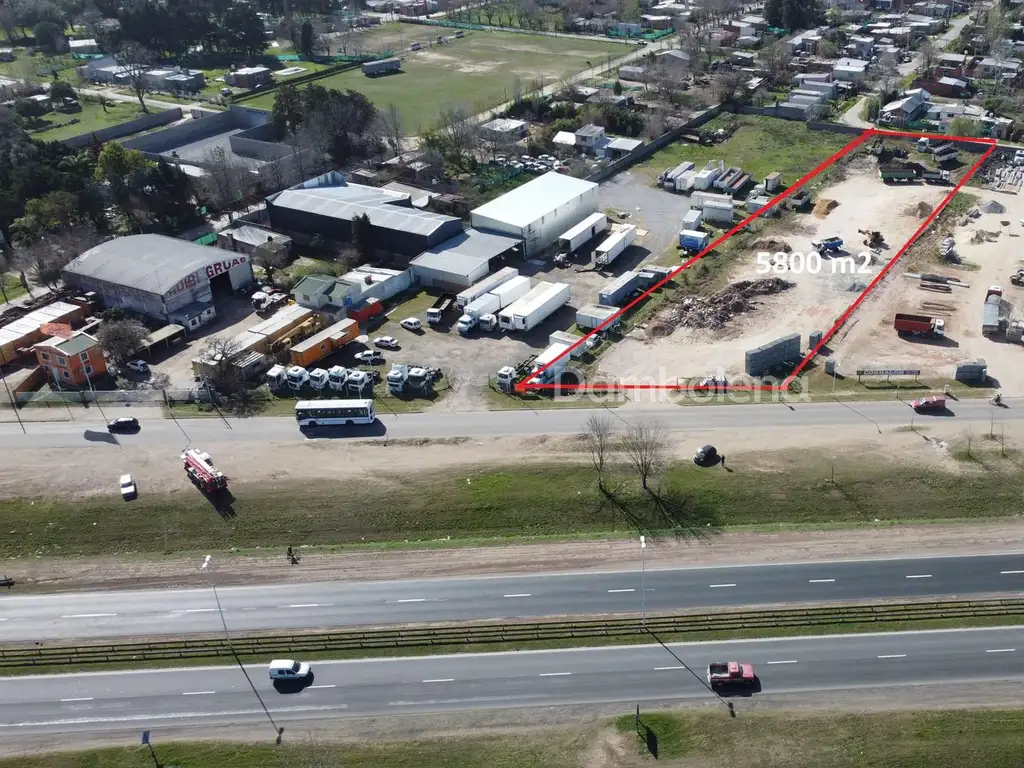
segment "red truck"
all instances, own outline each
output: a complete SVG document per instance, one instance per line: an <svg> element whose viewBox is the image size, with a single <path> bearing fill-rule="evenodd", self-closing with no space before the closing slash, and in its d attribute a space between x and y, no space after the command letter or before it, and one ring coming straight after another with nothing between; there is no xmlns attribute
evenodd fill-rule
<svg viewBox="0 0 1024 768"><path fill-rule="evenodd" d="M205 493L213 494L227 489L228 479L223 473L216 469L209 454L193 448L187 448L181 455L182 462L186 473L192 482Z"/></svg>
<svg viewBox="0 0 1024 768"><path fill-rule="evenodd" d="M731 687L735 686L750 687L756 685L757 679L752 664L731 661L727 662L712 662L707 669L707 683L713 689L723 687Z"/></svg>
<svg viewBox="0 0 1024 768"><path fill-rule="evenodd" d="M928 396L923 398L913 400L910 405L918 412L939 411L946 410L946 401L944 397L938 396Z"/></svg>
<svg viewBox="0 0 1024 768"><path fill-rule="evenodd" d="M901 335L912 335L937 337L943 337L945 320L923 315L897 313L894 320L894 329Z"/></svg>

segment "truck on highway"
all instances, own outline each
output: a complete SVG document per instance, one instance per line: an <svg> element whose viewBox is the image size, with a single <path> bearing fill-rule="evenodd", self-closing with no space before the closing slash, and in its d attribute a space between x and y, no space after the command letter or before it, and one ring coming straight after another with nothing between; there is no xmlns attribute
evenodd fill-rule
<svg viewBox="0 0 1024 768"><path fill-rule="evenodd" d="M607 215L603 213L594 213L559 237L558 244L558 253L566 258L586 243L608 228L608 222Z"/></svg>
<svg viewBox="0 0 1024 768"><path fill-rule="evenodd" d="M881 180L885 182L900 181L912 181L917 179L918 175L916 169L901 165L879 165L879 176Z"/></svg>
<svg viewBox="0 0 1024 768"><path fill-rule="evenodd" d="M432 325L440 325L455 307L456 297L449 294L442 294L426 312L427 322Z"/></svg>
<svg viewBox="0 0 1024 768"><path fill-rule="evenodd" d="M499 313L499 325L502 329L528 331L533 329L570 300L572 294L571 287L564 283L540 282L527 294Z"/></svg>
<svg viewBox="0 0 1024 768"><path fill-rule="evenodd" d="M192 482L205 493L210 494L225 490L228 484L228 479L223 473L216 469L209 454L194 448L188 448L181 455L183 466L187 475Z"/></svg>
<svg viewBox="0 0 1024 768"><path fill-rule="evenodd" d="M636 225L628 225L613 233L600 244L594 251L594 257L595 265L599 268L606 268L634 242L636 234Z"/></svg>
<svg viewBox="0 0 1024 768"><path fill-rule="evenodd" d="M518 269L511 267L505 267L461 292L456 297L456 303L459 310L463 310L469 304L477 298L519 275Z"/></svg>
<svg viewBox="0 0 1024 768"><path fill-rule="evenodd" d="M902 313L896 313L894 320L894 328L900 336L905 335L925 336L939 338L944 336L945 320L928 316Z"/></svg>
<svg viewBox="0 0 1024 768"><path fill-rule="evenodd" d="M708 685L713 689L737 686L746 687L751 687L756 684L757 678L752 664L733 661L713 662L707 668L706 677Z"/></svg>

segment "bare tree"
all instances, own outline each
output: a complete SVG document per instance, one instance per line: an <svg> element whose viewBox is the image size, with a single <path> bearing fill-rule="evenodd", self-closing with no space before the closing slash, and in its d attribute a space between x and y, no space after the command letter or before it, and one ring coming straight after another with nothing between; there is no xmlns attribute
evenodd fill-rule
<svg viewBox="0 0 1024 768"><path fill-rule="evenodd" d="M917 52L921 59L921 63L922 69L926 72L930 71L932 65L937 59L940 52L930 39L925 38L919 46Z"/></svg>
<svg viewBox="0 0 1024 768"><path fill-rule="evenodd" d="M287 265L288 257L287 250L284 244L275 240L268 234L266 242L259 244L253 251L253 263L264 271L267 284L274 285L274 275L275 271Z"/></svg>
<svg viewBox="0 0 1024 768"><path fill-rule="evenodd" d="M742 71L731 70L719 74L714 83L715 92L720 101L726 103L736 103L745 101L747 76Z"/></svg>
<svg viewBox="0 0 1024 768"><path fill-rule="evenodd" d="M664 467L667 454L667 437L662 427L655 420L639 422L628 429L623 440L623 447L631 465L639 477L644 490L649 491L649 479Z"/></svg>
<svg viewBox="0 0 1024 768"><path fill-rule="evenodd" d="M115 57L118 63L122 67L125 77L136 96L143 112L148 114L149 110L145 103L144 97L150 90L150 84L147 77L153 58L151 53L143 47L133 42L126 42Z"/></svg>
<svg viewBox="0 0 1024 768"><path fill-rule="evenodd" d="M588 418L584 435L584 440L593 466L597 474L599 487L603 488L604 473L612 450L612 437L613 433L611 419L605 415L595 413Z"/></svg>
<svg viewBox="0 0 1024 768"><path fill-rule="evenodd" d="M786 47L780 40L762 50L759 57L763 65L768 72L773 83L782 83L788 79L788 72L792 57Z"/></svg>
<svg viewBox="0 0 1024 768"><path fill-rule="evenodd" d="M473 150L477 143L478 131L469 113L464 107L447 107L441 110L439 131L451 153L459 159Z"/></svg>
<svg viewBox="0 0 1024 768"><path fill-rule="evenodd" d="M254 177L248 167L234 156L227 153L223 147L215 147L205 152L204 163L207 171L202 180L203 187L216 207L222 210L227 210L245 201L254 188Z"/></svg>
<svg viewBox="0 0 1024 768"><path fill-rule="evenodd" d="M99 327L96 336L103 351L117 363L121 363L133 356L142 345L149 334L148 329L139 320L129 319L123 319L110 322L105 322Z"/></svg>
<svg viewBox="0 0 1024 768"><path fill-rule="evenodd" d="M968 458L973 458L973 446L975 438L973 430L970 426L963 430L962 434L965 444Z"/></svg>
<svg viewBox="0 0 1024 768"><path fill-rule="evenodd" d="M880 102L886 100L894 91L900 77L897 59L890 53L884 53L879 59L876 66L876 80L880 94Z"/></svg>
<svg viewBox="0 0 1024 768"><path fill-rule="evenodd" d="M210 372L207 377L209 384L218 390L229 392L233 390L241 383L238 370L233 364L238 354L238 346L234 339L213 337L208 340L204 346L201 356L209 365Z"/></svg>
<svg viewBox="0 0 1024 768"><path fill-rule="evenodd" d="M96 231L86 226L75 226L53 233L44 234L38 239L19 248L14 254L13 262L23 274L27 271L32 277L34 282L51 289L56 288L60 281L62 269L79 254L101 242L102 238Z"/></svg>
<svg viewBox="0 0 1024 768"><path fill-rule="evenodd" d="M397 107L393 104L389 104L387 108L379 113L379 119L380 135L384 142L391 150L395 156L400 155L402 151L402 143L404 138L403 123Z"/></svg>

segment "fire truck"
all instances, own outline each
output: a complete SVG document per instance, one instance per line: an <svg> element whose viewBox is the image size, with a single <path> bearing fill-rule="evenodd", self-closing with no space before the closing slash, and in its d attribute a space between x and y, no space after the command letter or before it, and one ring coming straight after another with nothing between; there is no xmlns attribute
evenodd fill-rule
<svg viewBox="0 0 1024 768"><path fill-rule="evenodd" d="M213 493L227 489L228 478L221 472L214 467L211 457L206 453L190 447L184 451L181 456L186 473L195 485L205 493Z"/></svg>

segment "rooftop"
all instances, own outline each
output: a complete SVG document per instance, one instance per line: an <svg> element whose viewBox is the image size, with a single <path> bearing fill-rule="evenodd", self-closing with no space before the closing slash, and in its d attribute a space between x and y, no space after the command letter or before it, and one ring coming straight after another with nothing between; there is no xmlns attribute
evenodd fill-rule
<svg viewBox="0 0 1024 768"><path fill-rule="evenodd" d="M408 195L370 187L347 184L343 186L285 190L269 199L273 206L295 210L349 221L365 213L373 226L423 235L430 235L450 222L458 220L450 216L398 205L409 200Z"/></svg>
<svg viewBox="0 0 1024 768"><path fill-rule="evenodd" d="M522 241L517 239L483 232L473 229L468 229L461 235L454 237L435 247L424 252L410 262L410 265L457 274L472 274L482 263L487 262L512 248Z"/></svg>
<svg viewBox="0 0 1024 768"><path fill-rule="evenodd" d="M592 190L597 188L597 184L551 171L526 183L521 186L474 210L471 214L493 218L513 226L525 227L540 219L551 210L567 203Z"/></svg>
<svg viewBox="0 0 1024 768"><path fill-rule="evenodd" d="M90 349L98 344L98 340L94 337L86 333L81 332L77 332L70 338L56 337L52 337L34 346L54 348L58 350L63 354L67 356L77 355Z"/></svg>
<svg viewBox="0 0 1024 768"><path fill-rule="evenodd" d="M30 312L22 317L0 328L0 345L18 341L27 335L38 332L43 325L54 322L58 322L82 310L79 306L66 302L58 301Z"/></svg>
<svg viewBox="0 0 1024 768"><path fill-rule="evenodd" d="M64 272L131 287L140 291L159 294L167 293L185 277L216 261L222 261L230 252L158 234L143 234L116 238L105 242L85 252L73 260L64 268Z"/></svg>

